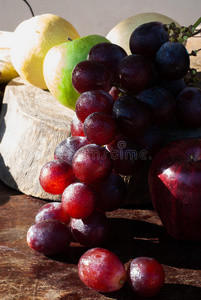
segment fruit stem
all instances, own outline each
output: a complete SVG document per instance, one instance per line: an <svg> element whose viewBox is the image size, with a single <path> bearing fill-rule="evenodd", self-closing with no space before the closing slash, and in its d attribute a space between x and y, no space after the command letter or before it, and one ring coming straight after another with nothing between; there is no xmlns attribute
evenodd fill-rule
<svg viewBox="0 0 201 300"><path fill-rule="evenodd" d="M194 23L193 28L197 29L196 28L201 24L201 17Z"/></svg>
<svg viewBox="0 0 201 300"><path fill-rule="evenodd" d="M27 0L23 0L28 6L30 10L33 17L34 17L34 13L32 8L30 4L29 4Z"/></svg>
<svg viewBox="0 0 201 300"><path fill-rule="evenodd" d="M189 56L196 56L199 51L201 51L201 47L200 49L194 50L193 49L191 53L189 53Z"/></svg>

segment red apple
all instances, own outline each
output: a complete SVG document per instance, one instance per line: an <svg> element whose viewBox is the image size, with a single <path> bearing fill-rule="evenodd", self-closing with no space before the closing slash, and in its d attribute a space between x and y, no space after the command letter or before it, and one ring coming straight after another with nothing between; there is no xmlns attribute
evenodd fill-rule
<svg viewBox="0 0 201 300"><path fill-rule="evenodd" d="M151 164L149 172L149 187L153 205L169 235L173 238L192 241L201 241L201 139L186 138L173 141L161 149L155 156Z"/></svg>

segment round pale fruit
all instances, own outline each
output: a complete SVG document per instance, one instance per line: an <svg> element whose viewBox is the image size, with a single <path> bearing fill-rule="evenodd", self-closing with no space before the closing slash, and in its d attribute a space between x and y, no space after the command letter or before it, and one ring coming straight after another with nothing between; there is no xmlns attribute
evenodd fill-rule
<svg viewBox="0 0 201 300"><path fill-rule="evenodd" d="M49 90L54 97L61 103L68 108L75 109L75 105L78 97L80 96L74 88L72 84L72 73L73 69L78 63L87 59L88 53L92 47L96 44L104 42L110 42L105 37L98 35L91 35L80 38L55 46L49 50L44 60L43 71L46 84Z"/></svg>
<svg viewBox="0 0 201 300"><path fill-rule="evenodd" d="M64 19L59 16L52 14L43 14L31 18L20 23L15 30L13 36L13 40L11 46L11 59L14 66L19 75L27 81L32 84L43 89L47 89L47 87L43 75L43 64L44 58L47 52L54 46L68 41L68 38L73 39L79 38L80 36L74 27L68 21Z"/></svg>
<svg viewBox="0 0 201 300"><path fill-rule="evenodd" d="M165 24L169 24L173 22L178 26L180 26L177 22L167 16L161 14L149 12L147 13L143 13L132 16L124 20L119 23L113 28L112 28L106 36L106 38L110 40L111 42L120 46L128 53L126 54L131 54L131 52L129 46L129 40L132 33L137 27L144 23L155 21L161 22Z"/></svg>

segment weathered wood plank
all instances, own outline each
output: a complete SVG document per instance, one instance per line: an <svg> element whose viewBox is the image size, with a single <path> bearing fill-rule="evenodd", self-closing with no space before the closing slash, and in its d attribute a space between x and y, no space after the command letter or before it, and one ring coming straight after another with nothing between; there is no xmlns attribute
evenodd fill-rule
<svg viewBox="0 0 201 300"><path fill-rule="evenodd" d="M60 104L50 93L26 83L19 77L9 83L6 88L3 101L0 120L0 154L0 179L9 186L29 195L42 198L51 199L58 199L59 196L53 196L48 194L43 191L39 183L39 174L42 166L47 162L53 158L53 152L58 143L70 135L70 123L74 112Z"/></svg>

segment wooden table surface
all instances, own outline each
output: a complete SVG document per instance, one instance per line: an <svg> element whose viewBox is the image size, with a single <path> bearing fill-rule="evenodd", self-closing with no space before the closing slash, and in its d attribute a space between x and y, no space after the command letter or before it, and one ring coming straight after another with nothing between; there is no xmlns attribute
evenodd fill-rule
<svg viewBox="0 0 201 300"><path fill-rule="evenodd" d="M84 286L80 280L77 273L77 264L80 256L88 249L72 242L66 253L59 256L51 257L47 257L40 254L29 248L26 241L27 230L34 222L35 215L39 208L46 203L44 200L37 199L20 193L6 186L0 181L0 299L6 300L17 299L113 299L142 299L134 295L126 283L121 290L109 294L104 294L91 290ZM123 207L113 212L107 214L110 219L111 225L111 238L104 246L117 254L127 267L130 260L138 256L150 256L156 258L164 267L166 275L166 281L162 292L152 299L157 299L164 300L168 299L195 300L201 299L201 243L193 243L173 240L167 235L151 205L147 205L150 207Z"/></svg>

